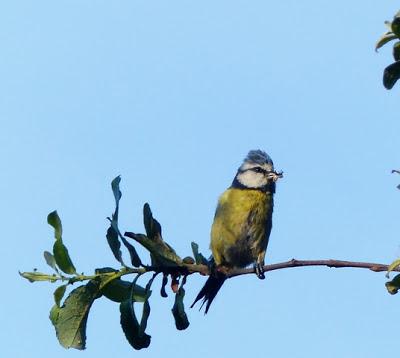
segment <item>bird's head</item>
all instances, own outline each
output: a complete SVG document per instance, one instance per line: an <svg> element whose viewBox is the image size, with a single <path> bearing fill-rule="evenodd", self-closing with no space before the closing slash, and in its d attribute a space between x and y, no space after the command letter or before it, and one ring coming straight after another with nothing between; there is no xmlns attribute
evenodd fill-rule
<svg viewBox="0 0 400 358"><path fill-rule="evenodd" d="M274 193L275 191L275 182L284 175L280 172L275 172L273 162L269 155L263 151L259 150L251 150L239 168L232 185L233 187L237 187L251 189L257 189Z"/></svg>

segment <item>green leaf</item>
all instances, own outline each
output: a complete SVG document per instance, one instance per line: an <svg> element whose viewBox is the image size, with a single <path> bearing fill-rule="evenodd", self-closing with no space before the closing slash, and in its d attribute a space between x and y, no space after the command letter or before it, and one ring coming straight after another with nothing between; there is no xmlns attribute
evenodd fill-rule
<svg viewBox="0 0 400 358"><path fill-rule="evenodd" d="M385 68L383 78L383 84L385 88L389 90L393 88L394 85L400 77L400 61L397 61Z"/></svg>
<svg viewBox="0 0 400 358"><path fill-rule="evenodd" d="M400 41L397 41L393 46L393 51L392 53L395 61L399 61L400 59Z"/></svg>
<svg viewBox="0 0 400 358"><path fill-rule="evenodd" d="M208 265L208 260L200 253L199 252L199 247L197 243L193 242L192 241L191 246L196 263L196 264L200 265L200 264L204 265Z"/></svg>
<svg viewBox="0 0 400 358"><path fill-rule="evenodd" d="M161 297L165 298L168 297L167 293L165 288L168 283L168 275L164 273L163 276L162 283L161 287L160 292Z"/></svg>
<svg viewBox="0 0 400 358"><path fill-rule="evenodd" d="M61 309L60 308L56 303L52 308L49 315L49 319L50 319L54 327L56 325L58 321L59 314Z"/></svg>
<svg viewBox="0 0 400 358"><path fill-rule="evenodd" d="M170 246L164 241L160 238L156 240L149 239L146 235L140 234L136 234L129 232L125 232L125 236L129 237L135 240L147 249L151 253L152 257L155 261L155 265L165 266L169 267L180 266L182 265L182 260Z"/></svg>
<svg viewBox="0 0 400 358"><path fill-rule="evenodd" d="M184 258L183 259L183 263L191 265L195 264L195 260L192 257L188 256Z"/></svg>
<svg viewBox="0 0 400 358"><path fill-rule="evenodd" d="M64 244L63 243L61 239L57 239L59 240L56 240L53 246L53 254L56 262L58 266L64 273L71 274L76 274L76 270L69 255L68 250Z"/></svg>
<svg viewBox="0 0 400 358"><path fill-rule="evenodd" d="M148 238L155 240L161 237L162 237L162 233L161 226L157 220L153 218L152 212L148 203L145 203L143 208L143 212L144 224L146 232Z"/></svg>
<svg viewBox="0 0 400 358"><path fill-rule="evenodd" d="M396 15L393 20L391 24L391 29L394 34L398 37L400 37L400 17L397 15Z"/></svg>
<svg viewBox="0 0 400 358"><path fill-rule="evenodd" d="M62 307L60 309L56 304L52 309L50 313L50 318L55 328L58 340L63 347L68 348L85 349L86 339L86 327L89 311L95 299L99 297L99 292L100 282L96 280L91 280L85 285L80 286L72 291L66 299Z"/></svg>
<svg viewBox="0 0 400 358"><path fill-rule="evenodd" d="M33 282L40 281L44 281L55 282L58 280L57 279L56 275L50 275L43 273L35 271L33 272L19 272L20 276L28 280L33 283Z"/></svg>
<svg viewBox="0 0 400 358"><path fill-rule="evenodd" d="M157 275L157 273L155 273L151 279L149 281L146 286L145 290L146 294L146 298L143 304L142 316L139 329L139 335L144 335L147 327L147 322L150 314L151 308L150 310L149 297L150 297L152 292L150 289L152 284L154 280ZM136 282L135 284L134 288L135 286L136 288Z"/></svg>
<svg viewBox="0 0 400 358"><path fill-rule="evenodd" d="M398 275L396 275L392 280L385 283L385 285L389 293L393 295L397 293L400 287L400 274Z"/></svg>
<svg viewBox="0 0 400 358"><path fill-rule="evenodd" d="M117 261L124 265L122 257L122 253L120 249L121 245L120 240L119 242L118 227L119 204L122 194L119 188L120 181L122 177L118 176L112 180L111 185L115 201L115 210L113 216L112 214L112 219L108 218L111 223L106 235L107 240L111 250L113 254Z"/></svg>
<svg viewBox="0 0 400 358"><path fill-rule="evenodd" d="M119 261L123 266L122 253L120 249L121 245L119 240L118 238L118 234L114 228L112 223L107 231L106 238L112 252L117 261Z"/></svg>
<svg viewBox="0 0 400 358"><path fill-rule="evenodd" d="M142 317L140 323L140 325L136 317L134 307L135 299L130 299L125 301L120 304L121 321L121 326L128 341L134 349L139 350L143 348L147 348L150 344L151 340L151 336L146 334L145 332L147 325L148 318L150 314L150 306L148 300L151 294L150 288L153 281L157 274L154 274L146 286L145 291L146 297L144 303L143 302ZM140 274L135 277L132 283L132 287L134 290L136 286L136 282L140 276Z"/></svg>
<svg viewBox="0 0 400 358"><path fill-rule="evenodd" d="M122 196L122 194L119 188L120 180L121 182L121 178L120 176L116 176L118 177L114 178L111 184L112 189L116 203L116 206L120 205L119 204L119 202Z"/></svg>
<svg viewBox="0 0 400 358"><path fill-rule="evenodd" d="M49 214L48 215L47 220L48 224L52 226L53 227L55 231L54 235L56 240L61 240L62 234L62 224L57 212L58 211L54 211Z"/></svg>
<svg viewBox="0 0 400 358"><path fill-rule="evenodd" d="M147 297L146 290L142 287L138 285L134 286L132 291L132 283L130 282L119 279L115 279L107 284L101 291L104 296L109 299L115 302L121 303L122 302L130 299L131 295L133 295L133 300L136 302L144 302Z"/></svg>
<svg viewBox="0 0 400 358"><path fill-rule="evenodd" d="M115 258L123 265L122 253L120 249L121 245L119 239L120 238L127 249L130 255L131 262L134 267L138 267L142 265L141 261L133 245L130 244L121 234L118 227L119 206L119 202L122 196L119 186L121 179L119 175L111 182L112 190L114 195L116 207L111 219L109 219L111 223L110 227L107 232L106 238L113 253Z"/></svg>
<svg viewBox="0 0 400 358"><path fill-rule="evenodd" d="M118 273L119 271L113 268L109 267L104 267L102 268L96 268L95 270L95 274L114 273Z"/></svg>
<svg viewBox="0 0 400 358"><path fill-rule="evenodd" d="M147 202L143 208L143 220L147 235L137 234L126 232L125 236L132 238L138 242L150 252L153 265L166 266L182 266L182 259L178 256L173 248L164 241L162 237L161 226L157 220L153 216L149 205Z"/></svg>
<svg viewBox="0 0 400 358"><path fill-rule="evenodd" d="M107 285L116 280L120 280L120 279L122 272L109 267L105 267L103 268L99 268L95 269L95 274L98 275L102 275L98 277L95 279L101 282L99 288L102 294L102 291ZM138 292L140 293L140 289ZM140 287L139 285L138 288Z"/></svg>
<svg viewBox="0 0 400 358"><path fill-rule="evenodd" d="M61 301L65 293L67 286L67 284L59 286L56 290L55 290L53 295L54 295L55 304L59 307L60 307L61 303Z"/></svg>
<svg viewBox="0 0 400 358"><path fill-rule="evenodd" d="M393 32L389 31L382 35L381 37L377 42L375 46L375 51L376 51L387 43L393 40L398 38Z"/></svg>
<svg viewBox="0 0 400 358"><path fill-rule="evenodd" d="M389 276L390 272L397 268L400 264L400 259L398 259L396 260L389 265L386 275L387 278L389 278Z"/></svg>
<svg viewBox="0 0 400 358"><path fill-rule="evenodd" d="M185 313L183 300L185 295L185 291L183 287L186 281L186 275L182 281L182 282L181 286L178 291L175 295L175 301L172 309L172 313L174 317L175 321L176 328L179 330L184 330L189 327L190 324L187 317L186 313Z"/></svg>
<svg viewBox="0 0 400 358"><path fill-rule="evenodd" d="M110 247L116 259L124 265L122 257L122 253L120 249L121 245L118 238L120 238L127 249L130 255L131 262L134 267L140 267L142 264L139 256L136 250L133 245L128 242L125 237L123 237L118 228L118 224L115 218L116 214L114 214L111 223L110 227L107 233L107 239Z"/></svg>
<svg viewBox="0 0 400 358"><path fill-rule="evenodd" d="M46 251L44 251L44 257L47 264L52 268L57 271L56 262L54 257L50 252Z"/></svg>
<svg viewBox="0 0 400 358"><path fill-rule="evenodd" d="M56 240L53 246L53 253L55 262L58 266L64 273L71 274L75 274L76 270L69 255L68 251L66 247L62 241L62 226L61 221L57 213L57 211L53 211L48 215L47 220L48 224L53 227L55 231L54 236ZM51 257L46 258L46 253L44 258L51 260Z"/></svg>
<svg viewBox="0 0 400 358"><path fill-rule="evenodd" d="M143 336L144 335L146 334L145 331L147 327L147 322L151 311L149 302L147 297L143 304L142 316L140 325L139 330L139 335Z"/></svg>
<svg viewBox="0 0 400 358"><path fill-rule="evenodd" d="M133 301L127 300L120 304L120 312L121 314L120 323L127 340L134 349L138 350L146 348L150 345L151 341L151 336L144 333L140 334L140 326L135 314L133 307Z"/></svg>
<svg viewBox="0 0 400 358"><path fill-rule="evenodd" d="M118 234L121 240L125 246L127 248L130 255L131 262L134 267L140 267L142 264L141 260L136 250L133 245L130 244L126 239L118 230Z"/></svg>

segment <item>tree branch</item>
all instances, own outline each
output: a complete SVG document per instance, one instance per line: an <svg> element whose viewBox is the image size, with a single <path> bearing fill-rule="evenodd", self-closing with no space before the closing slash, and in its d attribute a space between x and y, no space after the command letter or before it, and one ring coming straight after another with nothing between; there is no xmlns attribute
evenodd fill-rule
<svg viewBox="0 0 400 358"><path fill-rule="evenodd" d="M368 269L375 272L386 272L390 266L386 264L363 262L357 262L331 259L327 260L302 260L292 259L288 261L263 266L265 272L284 269L290 268L310 266L324 266L332 268L357 268ZM206 265L186 265L187 268L190 274L197 272L203 275L209 275L209 271ZM245 268L241 269L234 269L230 270L226 273L229 278L241 275L255 273L254 268ZM400 267L396 267L393 271L400 272Z"/></svg>
<svg viewBox="0 0 400 358"><path fill-rule="evenodd" d="M31 281L47 281L51 282L62 281L67 281L70 283L95 279L102 276L109 276L110 280L132 274L143 274L147 272L151 272L185 276L196 273L206 276L210 275L209 267L205 265L189 264L183 264L183 266L145 266L141 268L133 268L123 267L120 271L107 273L100 273L88 276L82 274L69 277L61 275L49 275L37 272L20 272L21 276ZM390 265L377 263L361 262L357 262L331 259L327 260L298 260L294 258L288 261L267 265L263 266L265 272L297 267L314 266L325 266L331 268L357 268L368 269L375 272L387 272ZM234 269L222 268L223 272L230 278L242 275L255 273L255 268L240 268ZM400 266L390 270L396 272L400 272Z"/></svg>
<svg viewBox="0 0 400 358"><path fill-rule="evenodd" d="M330 260L300 260L292 259L288 261L264 266L264 271L271 271L289 268L311 266L324 266L332 268L357 268L368 269L375 272L384 272L388 270L389 265L385 264L364 262L357 262L338 260L328 259ZM247 268L245 269L237 269L230 272L228 276L232 277L244 274L254 273L256 271L252 268ZM393 270L394 271L400 272L400 267Z"/></svg>

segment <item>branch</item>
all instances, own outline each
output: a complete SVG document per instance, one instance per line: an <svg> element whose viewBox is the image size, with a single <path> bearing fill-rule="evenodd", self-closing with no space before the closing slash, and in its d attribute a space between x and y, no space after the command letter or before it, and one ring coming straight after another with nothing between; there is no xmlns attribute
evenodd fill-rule
<svg viewBox="0 0 400 358"><path fill-rule="evenodd" d="M21 276L31 281L47 281L51 282L62 281L67 281L71 284L75 282L90 280L100 277L108 277L108 282L126 275L135 274L142 274L149 272L161 273L186 276L196 273L206 276L210 275L209 267L205 265L189 264L184 264L181 266L172 266L168 267L164 266L145 266L142 268L133 268L123 267L120 271L108 273L102 273L87 276L82 274L69 277L61 275L50 275L37 272L20 272ZM368 269L375 272L384 272L388 271L390 265L377 263L357 262L330 259L328 260L298 260L294 258L288 261L267 265L263 266L265 272L297 267L314 266L324 266L332 268L357 268ZM247 268L227 269L223 268L224 271L228 278L255 273L255 268ZM400 266L389 270L391 271L400 272Z"/></svg>
<svg viewBox="0 0 400 358"><path fill-rule="evenodd" d="M390 265L377 263L361 262L357 262L331 259L327 260L302 260L292 259L288 261L263 266L265 272L289 268L311 266L324 266L332 268L357 268L368 269L375 272L387 272ZM234 269L227 271L227 276L231 278L236 276L255 273L254 268L245 268L241 269ZM209 271L206 265L186 265L187 268L190 274L197 272L203 275L209 275ZM400 266L392 270L393 271L400 272Z"/></svg>
<svg viewBox="0 0 400 358"><path fill-rule="evenodd" d="M271 271L289 268L311 266L324 266L332 268L359 268L368 269L375 272L383 272L388 271L389 265L385 264L375 263L361 262L357 262L338 260L328 259L330 260L300 260L292 259L288 261L264 266L264 271ZM237 269L230 272L228 276L232 277L240 275L253 273L256 271L252 268L247 268L245 269ZM400 272L400 268L396 268L392 271Z"/></svg>

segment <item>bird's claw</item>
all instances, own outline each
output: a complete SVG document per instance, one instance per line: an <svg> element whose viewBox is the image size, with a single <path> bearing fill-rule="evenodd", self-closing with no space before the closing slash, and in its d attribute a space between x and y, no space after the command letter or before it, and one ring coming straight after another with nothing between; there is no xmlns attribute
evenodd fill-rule
<svg viewBox="0 0 400 358"><path fill-rule="evenodd" d="M265 279L264 268L264 267L263 263L255 263L254 268L255 268L255 272L258 278L261 279Z"/></svg>

